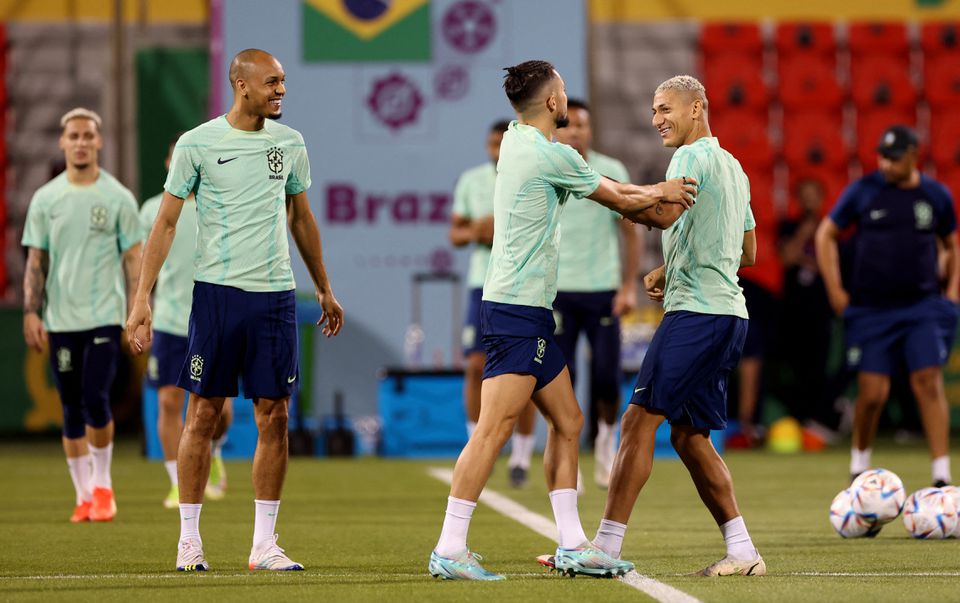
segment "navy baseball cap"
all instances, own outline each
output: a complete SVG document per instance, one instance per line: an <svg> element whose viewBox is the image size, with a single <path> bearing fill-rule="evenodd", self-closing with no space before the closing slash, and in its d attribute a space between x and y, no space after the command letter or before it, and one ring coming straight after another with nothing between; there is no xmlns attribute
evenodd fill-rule
<svg viewBox="0 0 960 603"><path fill-rule="evenodd" d="M888 159L895 160L900 159L908 151L910 147L918 148L918 138L916 132L910 127L903 125L894 125L887 128L882 135L876 149L879 154Z"/></svg>

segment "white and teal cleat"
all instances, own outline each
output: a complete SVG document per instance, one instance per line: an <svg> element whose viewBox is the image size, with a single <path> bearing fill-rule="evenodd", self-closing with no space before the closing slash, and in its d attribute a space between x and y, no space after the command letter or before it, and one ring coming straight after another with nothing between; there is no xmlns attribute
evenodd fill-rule
<svg viewBox="0 0 960 603"><path fill-rule="evenodd" d="M624 575L636 568L632 562L615 559L589 542L586 542L578 548L570 549L558 547L553 560L554 569L560 573L573 577L577 575L612 578ZM541 564L549 566L548 564L538 560Z"/></svg>
<svg viewBox="0 0 960 603"><path fill-rule="evenodd" d="M209 567L204 557L202 547L202 543L198 540L190 538L180 541L178 545L178 552L176 570L184 572L208 571Z"/></svg>
<svg viewBox="0 0 960 603"><path fill-rule="evenodd" d="M250 570L293 571L300 571L304 570L303 565L293 561L284 554L284 549L280 548L276 543L278 537L275 533L273 539L252 550L248 562L248 566Z"/></svg>
<svg viewBox="0 0 960 603"><path fill-rule="evenodd" d="M466 550L455 558L447 558L439 556L434 550L431 554L428 570L433 577L448 580L473 580L492 581L505 580L504 576L487 571L480 564L481 556L468 550Z"/></svg>

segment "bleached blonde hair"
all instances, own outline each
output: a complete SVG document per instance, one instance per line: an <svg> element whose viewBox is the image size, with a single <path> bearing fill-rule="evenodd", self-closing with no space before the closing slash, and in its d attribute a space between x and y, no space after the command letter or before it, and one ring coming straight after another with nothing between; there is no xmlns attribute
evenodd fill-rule
<svg viewBox="0 0 960 603"><path fill-rule="evenodd" d="M98 132L101 131L102 125L101 117L94 111L81 107L77 107L70 110L61 117L60 124L62 129L64 129L69 121L76 119L88 119L92 121L96 124Z"/></svg>
<svg viewBox="0 0 960 603"><path fill-rule="evenodd" d="M692 95L695 100L701 100L705 112L708 108L708 102L705 88L701 82L692 76L688 75L677 75L661 83L657 88L655 93L659 93L667 90L674 90L686 92Z"/></svg>

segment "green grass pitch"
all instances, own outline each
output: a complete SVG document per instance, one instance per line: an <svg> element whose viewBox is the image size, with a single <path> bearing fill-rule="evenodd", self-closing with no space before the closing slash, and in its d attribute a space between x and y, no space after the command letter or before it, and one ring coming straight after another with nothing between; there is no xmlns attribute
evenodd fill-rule
<svg viewBox="0 0 960 603"><path fill-rule="evenodd" d="M205 504L200 525L211 573L184 575L173 571L178 533L178 514L160 506L168 484L161 464L143 461L132 441L118 444L113 469L119 512L114 523L73 525L67 522L74 496L62 452L55 442L0 443L0 491L7 493L0 508L0 601L153 601L186 597L228 601L278 600L411 602L416 601L647 601L647 596L617 581L559 577L542 570L533 559L555 546L550 541L481 504L473 518L470 547L484 555L487 568L509 575L500 584L434 581L426 572L427 559L439 533L448 486L427 475L429 466L452 467L452 461L325 460L292 459L278 523L279 543L307 571L282 574L251 573L245 568L252 531L253 509L249 462L228 462L230 486L226 500ZM846 483L847 450L839 449L819 454L779 456L756 452L735 452L727 456L747 526L767 562L770 575L760 578L699 579L683 576L723 556L723 542L679 461L659 461L634 511L623 555L636 562L640 572L706 602L829 601L960 601L960 541L914 542L897 519L874 540L843 540L834 533L827 519L830 500ZM924 447L887 444L874 454L876 462L900 474L910 492L929 483L929 466ZM489 486L547 517L552 516L539 465L535 464L530 485L519 492L508 488L502 459ZM579 505L587 534L594 534L606 493L591 485L592 457L582 460L588 488Z"/></svg>

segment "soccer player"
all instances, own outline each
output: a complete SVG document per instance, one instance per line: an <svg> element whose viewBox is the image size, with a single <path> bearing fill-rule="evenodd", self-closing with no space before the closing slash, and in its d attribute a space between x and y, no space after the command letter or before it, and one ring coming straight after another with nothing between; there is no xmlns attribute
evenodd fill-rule
<svg viewBox="0 0 960 603"><path fill-rule="evenodd" d="M957 322L958 285L960 273L953 200L946 187L918 170L918 139L913 129L897 124L884 131L877 148L879 169L854 182L845 190L828 216L822 220L816 234L817 259L832 308L844 317L848 365L857 370L858 393L855 406L850 472L853 477L871 468L871 451L881 413L889 394L892 373L901 363L907 366L911 388L918 403L932 461L932 481L938 487L952 482L949 455L949 414L941 370L950 353ZM841 280L836 239L842 229L856 225L853 267L848 284ZM943 246L947 271L945 294L941 292L938 271L938 243Z"/></svg>
<svg viewBox="0 0 960 603"><path fill-rule="evenodd" d="M638 236L633 222L618 219L620 215L599 205L574 196L565 208L560 221L561 238L556 298L553 305L557 325L555 340L568 363L571 381L575 382L576 348L581 333L585 335L590 347L590 405L597 413L597 434L594 442L595 460L594 480L602 488L608 487L610 473L616 452L615 427L619 415L620 393L620 317L636 307L640 252ZM592 131L589 106L582 101L571 98L568 102L569 125L557 131L557 140L574 148L589 165L602 175L619 182L629 182L629 175L621 161L592 150Z"/></svg>
<svg viewBox="0 0 960 603"><path fill-rule="evenodd" d="M318 323L327 337L339 334L344 313L332 292L323 262L319 232L305 193L310 184L309 166L302 135L278 122L286 89L283 67L271 54L249 48L235 55L228 71L235 98L229 112L184 134L176 143L159 212L146 244L140 282L127 325L131 346L141 352L152 327L149 294L172 244L185 199L195 193L198 217L198 254L186 356L177 385L190 391L185 428L179 441L178 462L181 526L177 560L179 571L207 571L199 530L199 516L210 463L211 441L226 398L238 395L238 377L242 377L245 394L253 400L258 439L253 465L255 516L253 543L248 564L250 569L302 570L304 566L289 559L276 543L275 528L288 454L288 401L299 375L294 282L287 243L287 225L314 283L322 314Z"/></svg>
<svg viewBox="0 0 960 603"><path fill-rule="evenodd" d="M728 376L738 363L748 326L744 297L736 279L739 267L754 264L756 248L749 182L738 161L712 138L708 122L708 100L701 82L682 74L659 84L653 100L653 121L665 146L676 148L666 176L691 175L700 182L697 204L662 233L664 264L643 279L650 299L664 302L665 315L644 358L629 407L622 418L620 447L615 460L604 514L593 544L614 558L619 558L627 524L637 498L652 469L656 429L666 420L671 425L671 442L690 473L701 498L719 526L727 545L727 556L698 573L703 576L764 574L765 564L750 539L735 499L731 474L710 441L710 430L725 428Z"/></svg>
<svg viewBox="0 0 960 603"><path fill-rule="evenodd" d="M183 426L183 409L186 392L176 385L186 355L189 313L192 299L194 257L196 252L197 214L194 198L191 194L179 218L177 231L166 260L159 273L154 294L154 332L147 369L147 379L151 386L157 389L158 407L157 430L171 487L163 503L164 507L172 509L178 508L179 498L176 457L179 441ZM222 458L222 448L232 416L232 402L227 398L214 434L210 475L205 490L207 498L218 500L224 498L226 487L226 473ZM144 232L149 232L158 213L163 195L159 194L145 201L140 210L140 218ZM168 171L175 141L169 147L164 166Z"/></svg>
<svg viewBox="0 0 960 603"><path fill-rule="evenodd" d="M114 432L109 393L117 369L123 315L135 289L142 239L134 195L99 165L99 151L102 147L101 118L93 111L77 107L61 117L60 147L63 151L67 170L37 190L29 206L22 242L29 249L24 278L24 335L28 346L41 352L49 340L51 365L63 408L63 445L76 494L76 506L70 520L74 522L113 520L117 510L110 473Z"/></svg>
<svg viewBox="0 0 960 603"><path fill-rule="evenodd" d="M543 464L560 538L556 556L558 569L597 575L623 574L633 568L632 563L615 560L588 543L578 517L576 483L579 436L583 421L563 357L553 340L554 323L551 306L556 291L558 222L561 209L571 194L590 198L639 222L659 226L679 215L691 202L696 189L676 179L648 187L617 183L598 174L569 146L551 142L556 129L567 122L567 101L562 78L548 61L530 61L508 68L503 88L520 119L511 123L502 141L494 197L495 232L481 309L482 339L487 352L479 423L457 462L440 539L430 558L428 569L432 575L450 579L499 580L504 577L485 570L467 547L467 533L473 510L500 451L512 432L518 415L532 397L548 423L548 441Z"/></svg>

